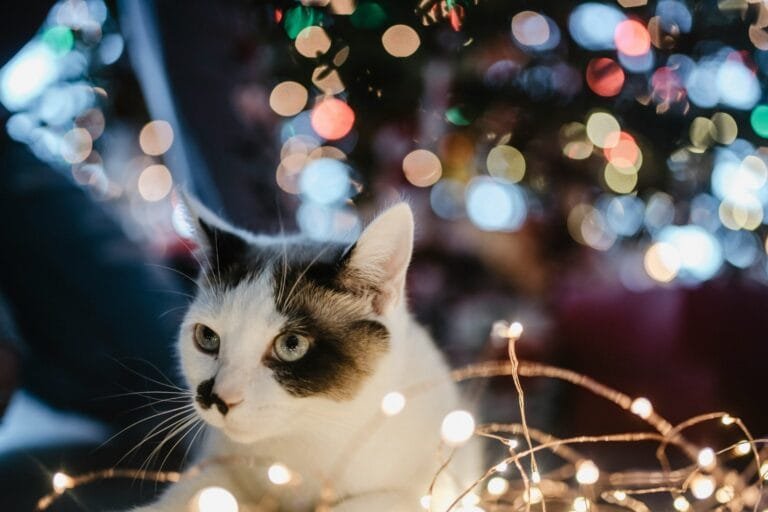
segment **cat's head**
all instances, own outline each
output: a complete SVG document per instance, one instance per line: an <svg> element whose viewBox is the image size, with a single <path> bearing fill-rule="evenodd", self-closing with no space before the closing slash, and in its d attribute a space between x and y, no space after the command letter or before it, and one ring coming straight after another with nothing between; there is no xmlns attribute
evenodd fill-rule
<svg viewBox="0 0 768 512"><path fill-rule="evenodd" d="M197 292L180 329L179 348L184 375L192 391L196 393L195 405L202 419L222 430L233 440L246 443L287 434L300 423L296 418L315 418L319 423L341 405L354 399L376 373L380 363L391 349L391 326L400 324L405 314L404 283L413 245L413 215L405 202L389 208L365 229L354 245L314 243L298 236L278 237L257 236L232 227L192 199L187 201L199 243L197 255L201 268Z"/></svg>

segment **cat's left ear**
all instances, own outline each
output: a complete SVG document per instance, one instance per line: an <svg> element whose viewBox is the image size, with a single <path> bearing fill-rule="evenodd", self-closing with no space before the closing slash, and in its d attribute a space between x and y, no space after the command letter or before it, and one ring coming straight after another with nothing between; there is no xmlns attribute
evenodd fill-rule
<svg viewBox="0 0 768 512"><path fill-rule="evenodd" d="M234 227L210 210L194 197L183 191L177 191L187 213L187 219L194 231L194 239L198 246L197 250L205 255L201 263L222 268L235 261L247 250L250 234Z"/></svg>
<svg viewBox="0 0 768 512"><path fill-rule="evenodd" d="M365 281L374 289L373 306L377 313L384 314L404 299L406 274L411 258L413 248L414 226L413 214L409 205L403 202L388 209L378 217L365 229L352 249L347 264L347 269L352 278L359 278Z"/></svg>

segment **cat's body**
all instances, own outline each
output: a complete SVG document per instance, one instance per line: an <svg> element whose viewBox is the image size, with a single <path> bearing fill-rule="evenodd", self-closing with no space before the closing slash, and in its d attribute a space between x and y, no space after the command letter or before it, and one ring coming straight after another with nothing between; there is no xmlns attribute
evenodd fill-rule
<svg viewBox="0 0 768 512"><path fill-rule="evenodd" d="M333 511L416 511L449 450L440 450L440 426L445 414L461 407L459 394L442 357L426 332L408 314L404 293L405 275L412 251L413 219L409 207L402 203L388 210L366 229L354 246L319 245L297 239L258 237L231 228L198 205L193 207L201 237L203 270L199 291L182 325L179 344L183 372L192 390L196 390L196 408L211 430L197 459L210 461L198 476L176 483L156 504L138 510L145 512L196 512L195 495L206 486L225 486L246 508L263 502L269 493L284 511L315 510L324 484L333 486ZM478 475L476 450L460 450L434 490L433 510L440 510ZM407 398L403 411L389 417L382 413L382 397L395 390ZM269 482L267 468L278 463L292 471L292 481L279 487Z"/></svg>

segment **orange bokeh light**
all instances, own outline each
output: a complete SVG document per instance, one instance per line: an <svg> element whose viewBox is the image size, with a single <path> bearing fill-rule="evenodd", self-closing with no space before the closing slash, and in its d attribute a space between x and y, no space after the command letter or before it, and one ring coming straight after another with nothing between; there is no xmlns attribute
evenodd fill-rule
<svg viewBox="0 0 768 512"><path fill-rule="evenodd" d="M355 114L348 104L343 101L336 98L327 98L319 101L312 110L310 117L312 127L318 135L328 140L337 140L342 138L348 134L352 128L355 120Z"/></svg>
<svg viewBox="0 0 768 512"><path fill-rule="evenodd" d="M604 97L609 97L617 95L622 89L625 79L625 74L619 65L613 60L609 58L597 58L591 60L587 66L586 75L586 80L590 88L597 94Z"/></svg>
<svg viewBox="0 0 768 512"><path fill-rule="evenodd" d="M646 27L638 21L634 20L625 20L617 25L614 34L614 39L617 49L626 56L641 56L646 54L650 50L651 42L651 37Z"/></svg>
<svg viewBox="0 0 768 512"><path fill-rule="evenodd" d="M604 148L606 159L620 170L626 170L633 169L636 173L636 167L639 162L640 156L640 150L633 137L629 133L621 131L618 142L614 147Z"/></svg>

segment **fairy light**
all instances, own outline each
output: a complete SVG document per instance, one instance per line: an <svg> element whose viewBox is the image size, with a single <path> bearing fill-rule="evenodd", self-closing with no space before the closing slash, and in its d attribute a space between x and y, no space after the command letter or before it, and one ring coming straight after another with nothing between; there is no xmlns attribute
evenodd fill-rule
<svg viewBox="0 0 768 512"><path fill-rule="evenodd" d="M737 455L746 455L750 453L751 449L751 445L749 441L744 440L740 442L735 446L734 450Z"/></svg>
<svg viewBox="0 0 768 512"><path fill-rule="evenodd" d="M587 512L591 509L590 505L590 501L586 498L581 496L575 498L572 505L574 512Z"/></svg>
<svg viewBox="0 0 768 512"><path fill-rule="evenodd" d="M691 482L691 492L696 499L703 500L709 498L715 492L715 480L712 476L706 475L697 475Z"/></svg>
<svg viewBox="0 0 768 512"><path fill-rule="evenodd" d="M239 512L239 507L238 502L232 493L222 487L208 487L199 492L197 503L197 512Z"/></svg>
<svg viewBox="0 0 768 512"><path fill-rule="evenodd" d="M600 473L598 467L590 460L585 460L578 463L577 466L576 479L580 484L589 485L596 483L599 479Z"/></svg>
<svg viewBox="0 0 768 512"><path fill-rule="evenodd" d="M536 486L530 486L523 494L523 500L527 503L533 504L537 504L541 502L544 496L540 488Z"/></svg>
<svg viewBox="0 0 768 512"><path fill-rule="evenodd" d="M420 501L420 506L425 510L429 510L431 505L431 495L425 495L420 498L419 503Z"/></svg>
<svg viewBox="0 0 768 512"><path fill-rule="evenodd" d="M275 463L268 468L268 477L271 482L276 485L284 485L290 482L292 478L291 471L284 465L279 463Z"/></svg>
<svg viewBox="0 0 768 512"><path fill-rule="evenodd" d="M735 419L731 416L726 414L721 419L722 424L726 426L729 426L735 423Z"/></svg>
<svg viewBox="0 0 768 512"><path fill-rule="evenodd" d="M535 470L531 472L531 475L530 480L535 484L539 484L541 481L541 476L539 472Z"/></svg>
<svg viewBox="0 0 768 512"><path fill-rule="evenodd" d="M505 478L501 477L493 477L488 481L487 486L488 493L495 496L500 496L504 494L508 491L509 487L509 482Z"/></svg>
<svg viewBox="0 0 768 512"><path fill-rule="evenodd" d="M510 450L510 451L515 450L519 445L519 441L516 439L512 438L507 440L506 439L506 444Z"/></svg>
<svg viewBox="0 0 768 512"><path fill-rule="evenodd" d="M648 419L653 412L653 408L651 403L648 399L643 397L639 397L632 402L630 406L630 411L634 414L638 416L643 419Z"/></svg>
<svg viewBox="0 0 768 512"><path fill-rule="evenodd" d="M768 481L768 462L764 462L760 467L759 474L764 480Z"/></svg>
<svg viewBox="0 0 768 512"><path fill-rule="evenodd" d="M506 462L502 462L498 464L494 467L494 468L496 472L502 473L507 471L510 465Z"/></svg>
<svg viewBox="0 0 768 512"><path fill-rule="evenodd" d="M473 435L475 428L475 422L474 418L469 412L462 410L458 410L450 412L446 415L442 423L441 430L442 439L450 446L460 446L469 440Z"/></svg>
<svg viewBox="0 0 768 512"><path fill-rule="evenodd" d="M677 496L673 502L673 506L677 511L682 512L687 512L691 507L690 502L683 496Z"/></svg>
<svg viewBox="0 0 768 512"><path fill-rule="evenodd" d="M401 393L397 392L389 392L382 398L381 409L384 414L388 416L393 416L399 414L404 408L406 404L405 396Z"/></svg>
<svg viewBox="0 0 768 512"><path fill-rule="evenodd" d="M66 474L62 472L56 472L52 478L52 484L54 491L58 494L62 494L68 489L74 488L74 482L72 478Z"/></svg>
<svg viewBox="0 0 768 512"><path fill-rule="evenodd" d="M474 507L480 503L480 498L475 492L471 492L462 498L461 502L462 506L467 507Z"/></svg>
<svg viewBox="0 0 768 512"><path fill-rule="evenodd" d="M703 449L698 453L697 460L699 466L703 469L709 469L713 467L715 463L716 457L714 450L708 447Z"/></svg>
<svg viewBox="0 0 768 512"><path fill-rule="evenodd" d="M722 504L726 504L730 502L734 499L735 495L735 491L733 487L729 485L726 485L716 490L715 494L715 498L718 502Z"/></svg>

